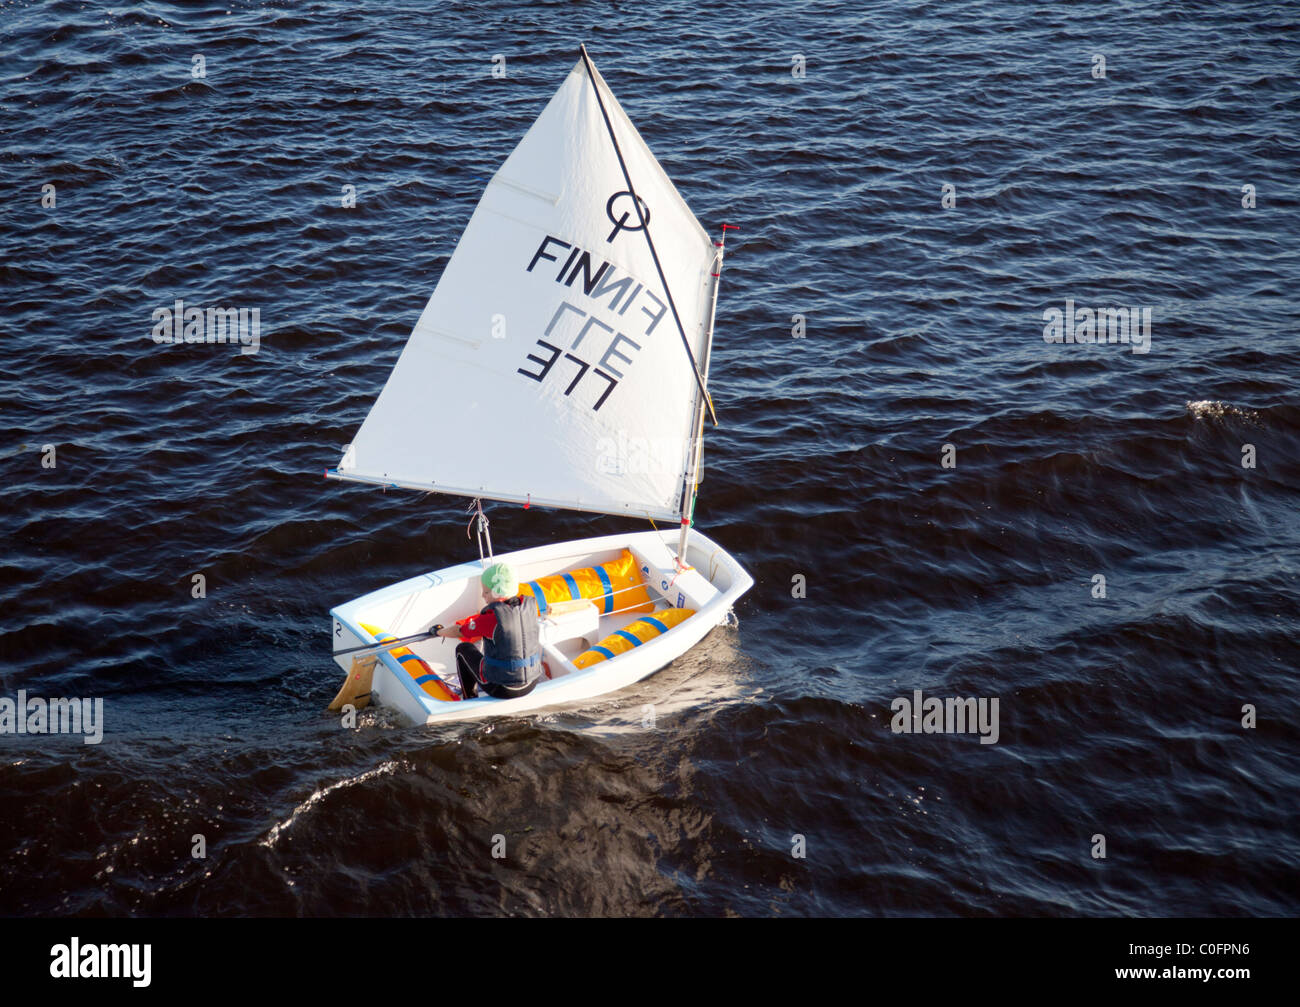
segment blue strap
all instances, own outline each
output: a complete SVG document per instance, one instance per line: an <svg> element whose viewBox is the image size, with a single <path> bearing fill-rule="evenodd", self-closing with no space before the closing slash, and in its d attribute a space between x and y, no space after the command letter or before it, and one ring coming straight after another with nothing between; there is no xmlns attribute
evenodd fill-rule
<svg viewBox="0 0 1300 1007"><path fill-rule="evenodd" d="M646 616L639 620L648 624L657 629L660 634L668 632L668 628L664 623L657 619L649 616Z"/></svg>
<svg viewBox="0 0 1300 1007"><path fill-rule="evenodd" d="M595 566L595 570L601 580L605 593L604 599L605 603L605 614L610 614L613 610L613 587L607 572L603 566Z"/></svg>
<svg viewBox="0 0 1300 1007"><path fill-rule="evenodd" d="M541 590L536 582L529 582L527 586L529 587L534 595L538 605L539 610L539 614L544 614L547 609L547 603L544 592Z"/></svg>
<svg viewBox="0 0 1300 1007"><path fill-rule="evenodd" d="M577 600L581 599L581 592L573 577L567 573L561 574L569 588L571 595L571 600Z"/></svg>
<svg viewBox="0 0 1300 1007"><path fill-rule="evenodd" d="M519 670L532 667L541 662L540 654L526 658L512 659L504 659L484 657L483 664L497 669Z"/></svg>
<svg viewBox="0 0 1300 1007"><path fill-rule="evenodd" d="M642 641L630 633L623 630L617 630L614 635L619 636L631 642L634 647L639 645L644 641Z"/></svg>
<svg viewBox="0 0 1300 1007"><path fill-rule="evenodd" d="M591 648L592 651L602 654L607 659L611 659L615 657L615 654L602 646L597 645Z"/></svg>

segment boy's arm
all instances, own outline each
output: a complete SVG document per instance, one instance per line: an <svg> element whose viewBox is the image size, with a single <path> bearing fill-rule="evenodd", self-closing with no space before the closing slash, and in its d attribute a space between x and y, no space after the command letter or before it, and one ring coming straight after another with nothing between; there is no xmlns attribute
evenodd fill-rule
<svg viewBox="0 0 1300 1007"><path fill-rule="evenodd" d="M493 635L496 625L496 616L490 612L486 614L475 614L457 621L454 625L442 627L437 635L449 638L456 638L469 642L473 642L485 636L489 637Z"/></svg>

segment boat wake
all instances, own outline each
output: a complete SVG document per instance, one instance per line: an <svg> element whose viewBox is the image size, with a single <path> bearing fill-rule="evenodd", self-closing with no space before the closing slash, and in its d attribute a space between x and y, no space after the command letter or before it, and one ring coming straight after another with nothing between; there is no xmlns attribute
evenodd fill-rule
<svg viewBox="0 0 1300 1007"><path fill-rule="evenodd" d="M1253 422L1258 422L1260 418L1258 413L1254 411L1237 407L1221 401L1210 400L1187 401L1186 408L1189 414L1197 419L1213 419L1236 418L1244 419Z"/></svg>
<svg viewBox="0 0 1300 1007"><path fill-rule="evenodd" d="M381 776L388 775L402 767L400 760L390 760L373 769L354 777L347 778L317 789L304 801L297 805L286 819L271 827L266 836L259 841L259 845L269 848L273 848L281 835L291 827L300 817L322 801L331 793Z"/></svg>

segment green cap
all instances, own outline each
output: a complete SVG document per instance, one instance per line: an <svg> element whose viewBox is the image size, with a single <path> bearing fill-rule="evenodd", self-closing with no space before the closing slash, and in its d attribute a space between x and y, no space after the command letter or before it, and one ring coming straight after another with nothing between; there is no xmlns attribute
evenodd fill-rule
<svg viewBox="0 0 1300 1007"><path fill-rule="evenodd" d="M493 596L507 598L518 594L519 584L512 569L507 563L497 563L485 569L481 577L481 583L485 593Z"/></svg>

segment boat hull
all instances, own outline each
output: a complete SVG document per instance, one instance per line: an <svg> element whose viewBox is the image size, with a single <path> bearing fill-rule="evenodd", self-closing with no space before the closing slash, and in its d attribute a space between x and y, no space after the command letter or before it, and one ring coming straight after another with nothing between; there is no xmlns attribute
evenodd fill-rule
<svg viewBox="0 0 1300 1007"><path fill-rule="evenodd" d="M437 638L413 643L403 659L383 652L375 667L370 697L415 724L514 715L545 707L587 700L625 688L671 663L727 619L734 602L754 584L750 575L717 543L693 529L688 538L687 559L693 571L680 575L672 566L677 530L624 533L540 546L497 555L492 560L511 564L522 584L538 578L608 562L627 549L634 555L648 594L658 608L692 608L693 615L659 635L620 654L585 668L575 667L573 658L610 632L617 631L642 616L637 610L601 615L544 616L541 627L543 656L549 674L528 695L504 701L487 697L452 701L434 698L443 693L443 683L457 690L454 652L457 641ZM484 565L477 560L408 579L331 609L334 651L374 643L384 632L399 638L419 633L438 623L446 625L479 611L484 604L479 579ZM352 665L350 655L336 655L335 661L346 674Z"/></svg>

